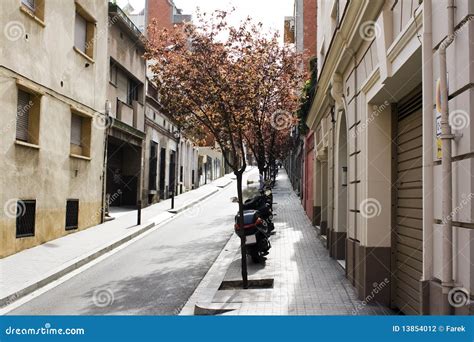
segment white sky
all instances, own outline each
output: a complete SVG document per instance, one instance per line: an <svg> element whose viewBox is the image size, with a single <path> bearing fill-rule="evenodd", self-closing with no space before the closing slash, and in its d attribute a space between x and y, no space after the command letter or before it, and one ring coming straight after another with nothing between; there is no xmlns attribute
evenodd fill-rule
<svg viewBox="0 0 474 342"><path fill-rule="evenodd" d="M232 25L236 25L248 16L252 17L257 22L262 22L266 31L275 30L279 31L282 40L283 33L284 17L293 15L293 6L294 0L174 0L177 7L182 9L184 14L190 14L194 15L197 7L206 12L211 12L217 9L227 10L235 6L235 11L233 15L229 20ZM144 7L145 0L117 0L119 6L124 6L129 1L136 11Z"/></svg>

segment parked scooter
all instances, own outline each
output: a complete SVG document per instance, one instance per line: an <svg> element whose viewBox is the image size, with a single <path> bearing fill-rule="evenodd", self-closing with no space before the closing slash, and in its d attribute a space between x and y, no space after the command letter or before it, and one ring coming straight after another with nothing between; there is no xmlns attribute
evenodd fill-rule
<svg viewBox="0 0 474 342"><path fill-rule="evenodd" d="M245 210L258 210L262 219L265 220L266 223L270 232L274 230L273 217L272 204L272 200L271 190L263 190L261 194L254 197L246 200L243 205Z"/></svg>
<svg viewBox="0 0 474 342"><path fill-rule="evenodd" d="M256 210L244 210L244 225L243 229L246 237L246 244L247 254L251 256L252 262L257 263L262 262L266 260L265 256L268 254L268 251L271 247L268 237L269 232L265 220L261 219L260 213ZM235 226L234 224L235 233L240 236L241 229L239 222L240 215L238 213L235 217Z"/></svg>

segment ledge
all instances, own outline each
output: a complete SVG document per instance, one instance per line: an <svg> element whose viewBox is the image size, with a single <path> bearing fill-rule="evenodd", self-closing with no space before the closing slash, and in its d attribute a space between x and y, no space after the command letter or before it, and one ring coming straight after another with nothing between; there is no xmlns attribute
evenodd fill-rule
<svg viewBox="0 0 474 342"><path fill-rule="evenodd" d="M374 68L374 69L369 75L365 82L362 85L360 89L362 91L367 94L369 90L373 87L380 78L380 69L378 65Z"/></svg>
<svg viewBox="0 0 474 342"><path fill-rule="evenodd" d="M91 161L91 158L86 156L79 155L70 153L70 157L72 158L84 160L89 161Z"/></svg>
<svg viewBox="0 0 474 342"><path fill-rule="evenodd" d="M30 93L32 92L35 94L43 96L45 93L41 88L32 82L28 80L24 79L17 78L16 81L17 86Z"/></svg>
<svg viewBox="0 0 474 342"><path fill-rule="evenodd" d="M81 108L74 105L70 105L70 108L72 112L81 116L89 118L93 118L94 116L94 115Z"/></svg>
<svg viewBox="0 0 474 342"><path fill-rule="evenodd" d="M89 62L93 64L94 63L95 63L94 59L93 59L80 50L76 47L75 46L73 47L74 51L75 51Z"/></svg>
<svg viewBox="0 0 474 342"><path fill-rule="evenodd" d="M37 23L44 28L46 25L44 21L38 17L33 14L28 8L23 5L21 5L20 8L19 8L22 13L26 14L26 15Z"/></svg>
<svg viewBox="0 0 474 342"><path fill-rule="evenodd" d="M40 149L40 147L39 145L26 142L19 140L15 140L15 145L23 146L26 147L38 150Z"/></svg>
<svg viewBox="0 0 474 342"><path fill-rule="evenodd" d="M419 6L413 17L409 21L404 28L398 35L392 43L387 50L387 58L391 64L396 58L403 50L408 43L416 34L422 27L422 6Z"/></svg>

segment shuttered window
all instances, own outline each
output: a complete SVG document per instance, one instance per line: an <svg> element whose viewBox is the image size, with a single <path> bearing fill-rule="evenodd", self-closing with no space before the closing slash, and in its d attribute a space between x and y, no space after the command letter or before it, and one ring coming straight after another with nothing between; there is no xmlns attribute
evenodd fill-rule
<svg viewBox="0 0 474 342"><path fill-rule="evenodd" d="M84 53L86 53L87 27L87 22L85 18L80 15L81 14L76 13L75 24L75 47Z"/></svg>
<svg viewBox="0 0 474 342"><path fill-rule="evenodd" d="M72 113L71 120L71 144L82 146L82 124L83 118L80 116L73 114Z"/></svg>
<svg viewBox="0 0 474 342"><path fill-rule="evenodd" d="M36 204L36 200L17 200L16 221L16 237L18 238L31 236L35 236L35 222Z"/></svg>
<svg viewBox="0 0 474 342"><path fill-rule="evenodd" d="M28 126L30 107L31 95L28 93L18 89L17 119L16 126L16 140L28 141Z"/></svg>
<svg viewBox="0 0 474 342"><path fill-rule="evenodd" d="M32 10L35 11L35 0L22 0L22 4L23 4Z"/></svg>

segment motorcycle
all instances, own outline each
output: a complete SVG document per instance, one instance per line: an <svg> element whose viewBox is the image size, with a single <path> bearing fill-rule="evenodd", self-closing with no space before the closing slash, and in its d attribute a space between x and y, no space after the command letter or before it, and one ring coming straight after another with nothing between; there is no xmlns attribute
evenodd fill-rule
<svg viewBox="0 0 474 342"><path fill-rule="evenodd" d="M254 197L246 200L243 205L244 210L258 210L261 216L265 221L268 226L269 232L274 230L273 218L272 203L273 200L271 194L271 190L266 190L261 192L261 194Z"/></svg>
<svg viewBox="0 0 474 342"><path fill-rule="evenodd" d="M251 256L252 262L257 263L262 262L266 260L265 256L269 254L268 250L272 247L268 239L269 231L266 222L261 217L259 211L255 210L244 210L244 222L243 230L246 237L246 246L247 254ZM238 213L235 217L234 231L239 237L241 233L241 228L239 222L240 214Z"/></svg>

